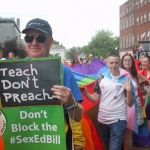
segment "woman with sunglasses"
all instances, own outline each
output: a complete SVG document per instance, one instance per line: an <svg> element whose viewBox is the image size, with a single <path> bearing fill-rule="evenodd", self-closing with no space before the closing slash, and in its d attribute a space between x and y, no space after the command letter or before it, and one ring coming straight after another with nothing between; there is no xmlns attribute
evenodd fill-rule
<svg viewBox="0 0 150 150"><path fill-rule="evenodd" d="M130 73L131 80L135 90L135 97L137 104L136 106L135 103L132 107L128 107L127 105L127 127L124 136L124 150L132 150L133 146L133 142L132 137L133 129L137 128L138 125L142 125L144 121L143 119L142 108L140 100L138 94L138 90L140 90L145 96L146 92L144 86L140 85L140 81L139 81L137 72L135 67L134 60L134 59L131 54L125 54L122 58L121 63L121 67ZM137 106L139 107L134 107Z"/></svg>

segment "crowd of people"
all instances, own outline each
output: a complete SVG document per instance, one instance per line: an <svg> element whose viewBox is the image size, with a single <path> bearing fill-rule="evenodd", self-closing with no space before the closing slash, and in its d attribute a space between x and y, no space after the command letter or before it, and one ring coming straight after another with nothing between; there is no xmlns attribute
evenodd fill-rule
<svg viewBox="0 0 150 150"><path fill-rule="evenodd" d="M132 150L134 145L145 147L150 147L150 140L149 136L150 132L150 104L149 100L150 90L150 57L147 55L141 54L139 60L135 60L131 54L126 53L121 59L117 53L110 53L107 58L107 64L109 71L99 76L97 80L92 94L88 92L86 86L82 92L90 101L95 102L100 99L98 117L98 121L100 132L100 137L103 143L105 150L111 150L115 149L120 150ZM90 62L91 62L93 58L91 53L89 56ZM144 117L146 113L146 122ZM135 135L137 136L133 136L133 132ZM136 140L133 138L136 137Z"/></svg>
<svg viewBox="0 0 150 150"><path fill-rule="evenodd" d="M88 65L92 62L93 58L94 58L92 54L89 54L87 58L87 55L82 56L84 57L78 57L75 53L73 59L70 59L68 62L67 58L64 58L63 60L63 64L67 65L68 66L76 66L74 65L78 64L82 65L83 63L87 65ZM100 56L99 60L106 62L108 60L104 59L104 56Z"/></svg>
<svg viewBox="0 0 150 150"><path fill-rule="evenodd" d="M141 60L136 63L133 57L129 54L125 54L121 59L118 53L110 53L107 58L107 65L109 69L108 71L100 75L97 80L92 94L88 91L86 87L82 90L82 94L84 94L90 101L95 102L100 98L98 116L98 123L100 131L100 137L102 141L105 150L121 150L122 147L125 150L132 150L133 144L132 135L134 130L134 126L138 125L137 126L137 130L141 130L141 131L136 133L138 137L142 132L142 128L141 128L144 122L144 116L143 112L146 111L146 124L148 136L150 131L150 103L148 97L150 93L150 57L146 55L141 55ZM62 73L63 85L54 85L51 90L58 100L62 102L64 106L65 123L67 131L66 132L66 141L67 149L70 150L72 149L72 144L74 150L83 150L85 141L82 131L81 121L83 112L83 108L81 104L83 100L81 93L78 87L75 79L71 71L67 66L72 66L84 63L88 65L91 63L94 58L92 54L89 54L88 59L86 55L82 58L75 57L71 62L67 62L65 57L62 66ZM48 57L50 49L53 40L52 33L52 29L48 22L42 19L37 18L29 21L26 26L22 33L25 34L25 43L28 58L44 57ZM14 53L10 52L7 59L14 59ZM141 146L150 146L148 140L145 140ZM4 55L1 49L0 51L0 60L6 60L2 56ZM143 100L145 102L144 106L144 110L142 112L142 104ZM102 55L99 60L106 61ZM137 66L140 69L137 73ZM70 129L71 133L68 132Z"/></svg>
<svg viewBox="0 0 150 150"><path fill-rule="evenodd" d="M0 49L0 60L8 60L15 59L14 53L13 52L9 52L8 55L8 57L6 58L3 57L3 51L4 50ZM17 57L16 56L16 58L17 58Z"/></svg>

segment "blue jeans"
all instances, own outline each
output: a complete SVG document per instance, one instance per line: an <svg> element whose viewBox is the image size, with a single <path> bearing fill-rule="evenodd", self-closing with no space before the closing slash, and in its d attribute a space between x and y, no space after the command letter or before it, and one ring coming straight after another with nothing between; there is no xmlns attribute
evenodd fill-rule
<svg viewBox="0 0 150 150"><path fill-rule="evenodd" d="M123 140L124 135L127 124L128 123L124 120L120 120L116 122L111 124L103 124L99 122L100 134L101 139L103 143L103 145L105 149L106 150L121 150L122 146Z"/></svg>

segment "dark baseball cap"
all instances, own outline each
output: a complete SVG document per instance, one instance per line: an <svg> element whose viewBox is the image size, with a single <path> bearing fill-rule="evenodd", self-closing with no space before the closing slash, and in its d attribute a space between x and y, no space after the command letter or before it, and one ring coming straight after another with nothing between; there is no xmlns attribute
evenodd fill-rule
<svg viewBox="0 0 150 150"><path fill-rule="evenodd" d="M44 33L51 35L49 36L52 37L52 29L48 22L44 20L39 18L37 18L30 20L26 25L26 26L24 30L22 30L22 33L26 33L28 31L26 30L32 29L36 29L43 32Z"/></svg>

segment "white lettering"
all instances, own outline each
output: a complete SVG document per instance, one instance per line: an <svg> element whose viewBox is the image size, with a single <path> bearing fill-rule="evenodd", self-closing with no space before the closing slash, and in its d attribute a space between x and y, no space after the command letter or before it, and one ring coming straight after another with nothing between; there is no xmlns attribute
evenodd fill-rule
<svg viewBox="0 0 150 150"><path fill-rule="evenodd" d="M1 71L3 72L3 76L7 75L5 73L7 69L8 68L3 68L1 69L0 70Z"/></svg>

